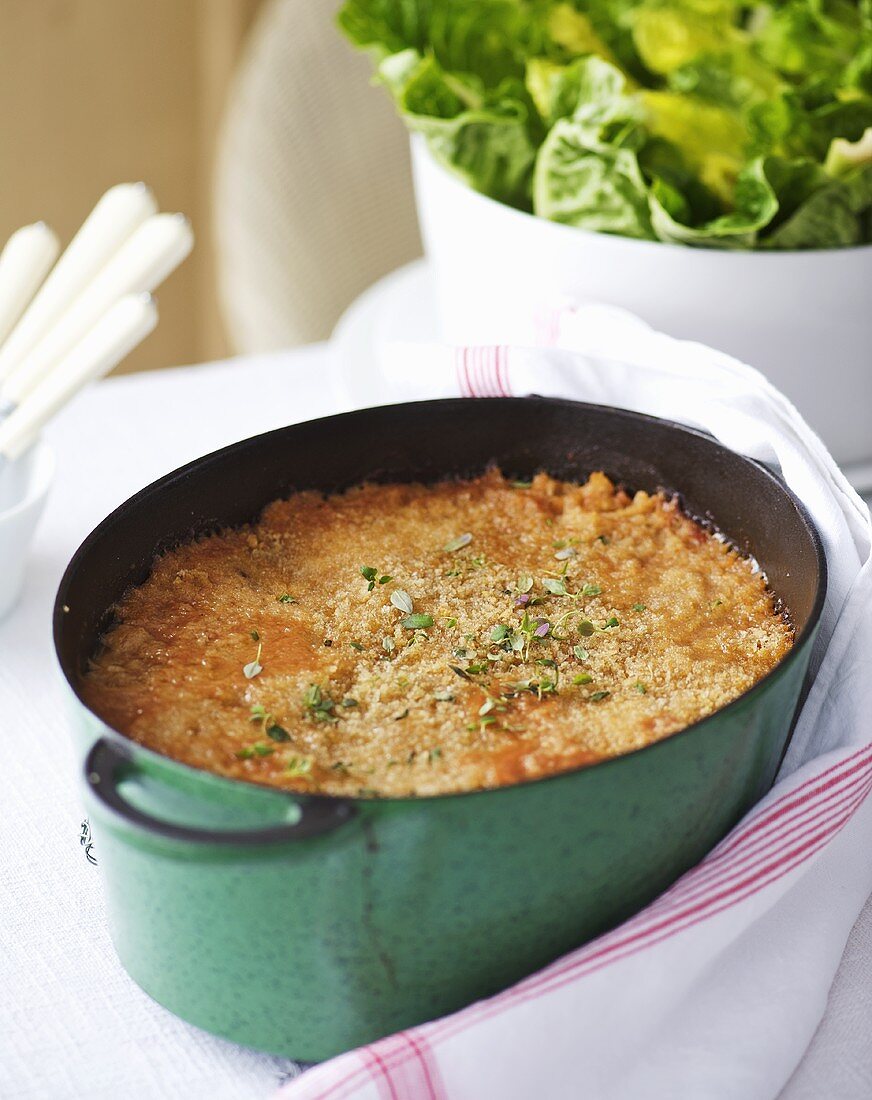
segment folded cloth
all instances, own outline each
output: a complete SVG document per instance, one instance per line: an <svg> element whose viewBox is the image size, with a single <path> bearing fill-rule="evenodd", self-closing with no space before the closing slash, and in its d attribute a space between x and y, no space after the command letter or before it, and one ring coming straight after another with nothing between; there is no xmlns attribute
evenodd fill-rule
<svg viewBox="0 0 872 1100"><path fill-rule="evenodd" d="M385 380L396 401L433 397L543 394L627 407L706 429L727 446L774 468L805 504L821 532L829 565L829 591L811 666L813 681L775 787L709 856L636 917L519 984L442 1020L409 1029L316 1067L281 1090L288 1100L339 1100L343 1098L461 1100L595 1097L600 1100L688 1097L716 1100L772 1100L798 1064L817 1026L849 932L872 887L872 799L865 798L872 787L872 529L869 512L795 408L755 370L703 346L668 338L621 311L593 306L562 311L553 327L559 348L387 346L380 353Z"/></svg>

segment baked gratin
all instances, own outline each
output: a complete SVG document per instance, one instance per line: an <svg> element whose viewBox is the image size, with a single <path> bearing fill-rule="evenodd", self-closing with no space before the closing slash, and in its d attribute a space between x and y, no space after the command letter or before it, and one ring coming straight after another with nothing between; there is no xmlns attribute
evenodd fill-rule
<svg viewBox="0 0 872 1100"><path fill-rule="evenodd" d="M222 775L314 793L360 796L424 796L510 784L601 761L666 737L728 704L772 669L793 645L793 629L756 565L682 511L676 499L640 492L630 495L597 472L582 486L539 474L530 482L510 481L494 468L478 478L433 484L368 484L331 497L307 491L269 505L256 524L203 537L160 556L146 582L126 594L83 681L84 699L110 726L157 752Z"/></svg>

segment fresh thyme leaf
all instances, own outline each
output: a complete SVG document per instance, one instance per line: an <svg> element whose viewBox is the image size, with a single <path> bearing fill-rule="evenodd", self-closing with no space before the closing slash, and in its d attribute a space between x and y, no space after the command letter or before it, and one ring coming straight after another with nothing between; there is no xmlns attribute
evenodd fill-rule
<svg viewBox="0 0 872 1100"><path fill-rule="evenodd" d="M571 682L575 685L580 685L592 683L593 678L589 673L582 673L575 676Z"/></svg>
<svg viewBox="0 0 872 1100"><path fill-rule="evenodd" d="M251 721L263 721L267 718L267 713L264 706L261 704L253 704L250 711L251 715Z"/></svg>
<svg viewBox="0 0 872 1100"><path fill-rule="evenodd" d="M426 629L433 626L433 617L428 614L417 613L409 615L405 618L401 620L401 624L404 628L413 630Z"/></svg>
<svg viewBox="0 0 872 1100"><path fill-rule="evenodd" d="M276 750L271 746L269 746L262 743L254 743L253 748L255 754L262 757L270 755Z"/></svg>
<svg viewBox="0 0 872 1100"><path fill-rule="evenodd" d="M433 760L440 758L442 755L442 750L440 746L436 746L435 748L429 750L428 755L428 762L433 762Z"/></svg>
<svg viewBox="0 0 872 1100"><path fill-rule="evenodd" d="M610 695L610 691L595 691L590 695L590 699L595 702L602 700Z"/></svg>
<svg viewBox="0 0 872 1100"><path fill-rule="evenodd" d="M303 702L304 707L316 721L338 721L334 713L335 702L329 695L324 693L318 684L311 684L304 695Z"/></svg>
<svg viewBox="0 0 872 1100"><path fill-rule="evenodd" d="M614 628L619 626L619 620L615 616L611 616L606 622L603 629Z"/></svg>
<svg viewBox="0 0 872 1100"><path fill-rule="evenodd" d="M458 666L452 665L447 666L457 675L465 680L472 681L472 678L467 671L463 669Z"/></svg>
<svg viewBox="0 0 872 1100"><path fill-rule="evenodd" d="M593 623L586 619L578 623L578 632L584 637L589 637L593 635L596 629Z"/></svg>
<svg viewBox="0 0 872 1100"><path fill-rule="evenodd" d="M356 641L351 641L349 644L352 648L361 653L364 649L364 646L360 643Z"/></svg>
<svg viewBox="0 0 872 1100"><path fill-rule="evenodd" d="M405 708L402 712L394 717L394 721L399 721L405 719L409 713L409 709Z"/></svg>
<svg viewBox="0 0 872 1100"><path fill-rule="evenodd" d="M250 631L250 637L255 641L260 641L260 637L259 633L256 629Z"/></svg>
<svg viewBox="0 0 872 1100"><path fill-rule="evenodd" d="M532 481L519 480L515 480L510 483L512 488L517 489L529 489L532 485Z"/></svg>
<svg viewBox="0 0 872 1100"><path fill-rule="evenodd" d="M244 676L248 679L252 679L258 675L263 671L263 667L260 662L262 647L262 643L259 641L257 652L255 659L244 666L243 671Z"/></svg>
<svg viewBox="0 0 872 1100"><path fill-rule="evenodd" d="M647 690L646 685L640 682L633 685L636 692L640 694L646 694Z"/></svg>
<svg viewBox="0 0 872 1100"><path fill-rule="evenodd" d="M443 550L446 552L454 552L468 545L472 542L473 537L471 533L466 532L457 536L444 545Z"/></svg>
<svg viewBox="0 0 872 1100"><path fill-rule="evenodd" d="M266 728L266 733L269 738L277 742L289 742L291 739L287 731L280 725L273 723Z"/></svg>
<svg viewBox="0 0 872 1100"><path fill-rule="evenodd" d="M386 653L390 654L395 648L395 643L393 638L389 636L385 636L382 641L382 646Z"/></svg>
<svg viewBox="0 0 872 1100"><path fill-rule="evenodd" d="M386 575L386 574L379 577L379 582L378 580L379 585L384 585L390 582L394 578L390 575Z"/></svg>
<svg viewBox="0 0 872 1100"><path fill-rule="evenodd" d="M368 583L367 590L371 592L374 588L378 577L378 570L374 567L368 566L360 567L360 573Z"/></svg>
<svg viewBox="0 0 872 1100"><path fill-rule="evenodd" d="M544 588L553 595L560 596L566 595L566 588L563 580L551 578L544 578L542 582Z"/></svg>
<svg viewBox="0 0 872 1100"><path fill-rule="evenodd" d="M640 612L646 610L646 605L643 603L635 603L632 605L632 609L637 612Z"/></svg>
<svg viewBox="0 0 872 1100"><path fill-rule="evenodd" d="M589 656L588 651L583 647L579 645L575 645L573 648L573 652L574 656L580 660L586 660Z"/></svg>
<svg viewBox="0 0 872 1100"><path fill-rule="evenodd" d="M290 775L300 777L306 776L311 771L312 763L311 758L304 756L293 756L289 758L287 765L287 770Z"/></svg>
<svg viewBox="0 0 872 1100"><path fill-rule="evenodd" d="M602 590L600 585L590 583L584 585L582 589L582 596L587 597L596 596L601 594Z"/></svg>
<svg viewBox="0 0 872 1100"><path fill-rule="evenodd" d="M277 597L277 602L284 604L294 604L298 602L297 598L287 593L285 593Z"/></svg>
<svg viewBox="0 0 872 1100"><path fill-rule="evenodd" d="M351 697L344 697L340 705L344 708L353 708L358 706L357 700Z"/></svg>
<svg viewBox="0 0 872 1100"><path fill-rule="evenodd" d="M518 576L517 585L518 590L521 595L528 593L532 590L534 583L533 577L526 575Z"/></svg>
<svg viewBox="0 0 872 1100"><path fill-rule="evenodd" d="M434 691L434 699L441 702L454 702L455 697L450 688L442 688Z"/></svg>
<svg viewBox="0 0 872 1100"><path fill-rule="evenodd" d="M565 562L577 556L577 550L573 547L567 546L559 549L555 554L555 559Z"/></svg>
<svg viewBox="0 0 872 1100"><path fill-rule="evenodd" d="M391 593L390 602L397 609L407 615L411 615L413 611L413 601L410 595L404 590L400 589L396 589Z"/></svg>
<svg viewBox="0 0 872 1100"><path fill-rule="evenodd" d="M454 629L457 625L458 621L455 617L450 617L447 621L446 625L448 629Z"/></svg>
<svg viewBox="0 0 872 1100"><path fill-rule="evenodd" d="M495 642L499 642L506 638L509 633L509 628L502 624L497 624L492 628L490 635L491 641Z"/></svg>
<svg viewBox="0 0 872 1100"><path fill-rule="evenodd" d="M254 749L250 747L246 747L236 752L235 755L238 759L242 760L251 759L254 755Z"/></svg>
<svg viewBox="0 0 872 1100"><path fill-rule="evenodd" d="M496 707L496 702L494 698L489 696L479 709L478 714L483 717L492 711Z"/></svg>

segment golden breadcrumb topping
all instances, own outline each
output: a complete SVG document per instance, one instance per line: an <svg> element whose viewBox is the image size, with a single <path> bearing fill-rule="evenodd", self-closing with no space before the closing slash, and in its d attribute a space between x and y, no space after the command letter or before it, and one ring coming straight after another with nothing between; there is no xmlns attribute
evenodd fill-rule
<svg viewBox="0 0 872 1100"><path fill-rule="evenodd" d="M729 703L771 670L792 646L793 633L755 564L683 513L674 500L639 492L631 497L599 472L581 486L538 474L531 483L510 482L495 468L478 478L435 484L368 484L331 497L307 491L267 506L258 523L199 539L160 556L146 582L126 595L82 686L89 705L113 727L157 752L215 773L303 791L353 795L431 795L507 784L599 761L666 737Z"/></svg>

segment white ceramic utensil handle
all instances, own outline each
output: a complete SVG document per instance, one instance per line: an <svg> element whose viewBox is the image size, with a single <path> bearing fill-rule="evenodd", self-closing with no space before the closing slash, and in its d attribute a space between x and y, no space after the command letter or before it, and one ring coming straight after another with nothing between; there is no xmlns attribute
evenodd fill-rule
<svg viewBox="0 0 872 1100"><path fill-rule="evenodd" d="M0 254L0 345L4 342L17 323L57 257L59 250L59 242L53 231L42 221L21 228L11 235Z"/></svg>
<svg viewBox="0 0 872 1100"><path fill-rule="evenodd" d="M88 332L114 303L125 294L152 292L189 253L193 244L193 236L189 222L182 214L155 214L141 224L61 316L50 330L18 365L7 379L0 392L3 403L19 404L83 335Z"/></svg>
<svg viewBox="0 0 872 1100"><path fill-rule="evenodd" d="M143 183L123 183L110 188L99 200L32 301L0 351L0 380L4 379L45 334L53 323L139 226L157 211L157 204L149 188Z"/></svg>
<svg viewBox="0 0 872 1100"><path fill-rule="evenodd" d="M29 447L47 421L87 383L106 374L153 330L157 322L157 308L148 294L126 296L116 303L93 328L57 365L50 375L37 385L28 397L0 426L0 455L13 461Z"/></svg>

